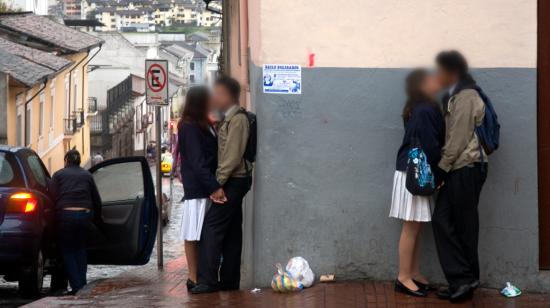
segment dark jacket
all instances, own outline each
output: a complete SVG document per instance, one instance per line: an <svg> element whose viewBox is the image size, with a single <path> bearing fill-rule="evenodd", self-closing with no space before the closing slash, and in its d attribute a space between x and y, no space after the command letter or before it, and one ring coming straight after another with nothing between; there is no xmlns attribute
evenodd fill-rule
<svg viewBox="0 0 550 308"><path fill-rule="evenodd" d="M441 157L441 150L445 142L445 122L441 111L438 106L428 103L423 103L413 108L409 119L405 126L405 133L402 144L398 150L396 166L396 170L401 171L406 171L409 151L415 134L419 141L422 148L426 155L432 170L437 178L437 165Z"/></svg>
<svg viewBox="0 0 550 308"><path fill-rule="evenodd" d="M50 191L56 205L56 210L60 210L67 207L77 207L86 208L94 212L94 216L101 217L101 199L94 180L92 174L79 166L68 166L58 171L54 174L50 183Z"/></svg>
<svg viewBox="0 0 550 308"><path fill-rule="evenodd" d="M209 131L205 131L194 123L182 123L178 129L178 137L181 165L181 172L184 190L184 198L188 200L190 199L207 198L215 191L221 187L217 181L215 175L217 164L217 138Z"/></svg>

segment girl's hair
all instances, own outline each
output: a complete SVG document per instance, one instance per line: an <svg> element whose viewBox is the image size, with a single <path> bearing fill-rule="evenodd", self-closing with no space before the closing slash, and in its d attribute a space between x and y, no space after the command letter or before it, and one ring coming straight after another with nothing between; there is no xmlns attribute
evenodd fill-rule
<svg viewBox="0 0 550 308"><path fill-rule="evenodd" d="M429 74L427 70L423 69L415 69L407 75L405 83L405 87L407 98L405 105L402 112L402 116L404 123L407 123L415 106L425 102L436 104L434 100L422 91L422 86Z"/></svg>
<svg viewBox="0 0 550 308"><path fill-rule="evenodd" d="M209 129L210 123L208 116L208 102L210 98L210 93L207 87L203 86L194 86L188 90L185 101L184 107L181 113L180 119L178 125L179 129L183 123L196 123L202 129L206 131Z"/></svg>

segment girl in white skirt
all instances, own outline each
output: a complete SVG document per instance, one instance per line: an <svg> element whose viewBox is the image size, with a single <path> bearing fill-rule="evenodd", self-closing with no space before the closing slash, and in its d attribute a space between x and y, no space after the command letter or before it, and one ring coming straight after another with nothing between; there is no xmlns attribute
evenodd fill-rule
<svg viewBox="0 0 550 308"><path fill-rule="evenodd" d="M187 260L189 275L186 288L190 289L194 287L197 281L198 249L198 243L201 239L201 233L205 215L210 205L210 196L220 201L225 198L223 191L216 179L215 174L217 166L217 137L208 119L210 95L207 87L194 87L188 90L185 103L178 127L178 142L181 173L184 190L184 208L181 223L180 238L185 241L185 252Z"/></svg>
<svg viewBox="0 0 550 308"><path fill-rule="evenodd" d="M441 156L441 148L445 140L445 124L441 110L436 101L436 97L440 87L436 78L423 69L417 69L410 73L406 80L406 91L408 96L402 115L405 125L405 133L402 144L398 152L393 184L392 202L389 216L402 220L403 224L399 244L399 272L395 285L396 291L415 296L426 296L429 287L427 279L420 273L419 262L420 254L418 244L422 223L431 221L431 211L432 197L412 195L406 188L406 172L409 152L413 138L419 141L427 157L429 163L437 178L437 164Z"/></svg>

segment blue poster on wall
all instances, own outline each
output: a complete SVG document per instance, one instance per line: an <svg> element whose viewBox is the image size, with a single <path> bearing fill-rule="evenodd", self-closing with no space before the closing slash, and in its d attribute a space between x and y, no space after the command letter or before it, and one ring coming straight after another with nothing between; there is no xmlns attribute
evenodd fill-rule
<svg viewBox="0 0 550 308"><path fill-rule="evenodd" d="M263 69L263 93L282 94L301 94L301 65L283 64L264 64Z"/></svg>

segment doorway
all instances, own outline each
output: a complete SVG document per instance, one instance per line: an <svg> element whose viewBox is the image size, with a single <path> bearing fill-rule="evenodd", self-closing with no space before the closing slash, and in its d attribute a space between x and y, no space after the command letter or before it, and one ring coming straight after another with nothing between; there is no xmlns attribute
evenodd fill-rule
<svg viewBox="0 0 550 308"><path fill-rule="evenodd" d="M550 156L550 1L540 0L538 2L538 109L538 148L539 212L539 265L541 269L550 269L550 159L543 159Z"/></svg>

